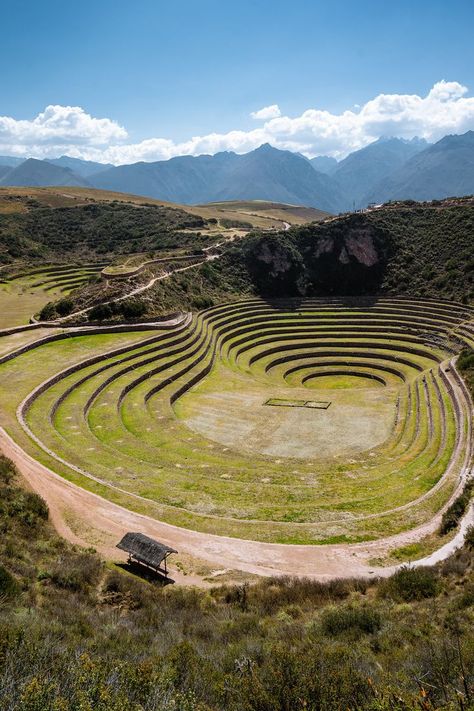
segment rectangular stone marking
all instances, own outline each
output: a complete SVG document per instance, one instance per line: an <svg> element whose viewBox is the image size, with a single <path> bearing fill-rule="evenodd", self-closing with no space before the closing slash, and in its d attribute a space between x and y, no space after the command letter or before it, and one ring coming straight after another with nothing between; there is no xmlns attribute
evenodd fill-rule
<svg viewBox="0 0 474 711"><path fill-rule="evenodd" d="M332 403L329 401L293 400L291 399L271 398L264 403L264 405L284 407L302 407L314 409L320 409L327 410Z"/></svg>

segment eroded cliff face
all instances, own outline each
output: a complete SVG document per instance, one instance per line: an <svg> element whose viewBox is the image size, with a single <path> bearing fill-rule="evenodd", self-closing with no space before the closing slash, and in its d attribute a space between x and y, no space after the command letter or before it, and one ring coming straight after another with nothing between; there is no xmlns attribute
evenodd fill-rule
<svg viewBox="0 0 474 711"><path fill-rule="evenodd" d="M336 259L343 264L349 264L351 260L350 257L354 257L358 262L366 266L370 267L376 264L379 260L373 237L370 229L366 228L356 228L349 231L347 235L342 237L323 237L317 242L313 256L317 259L323 255L333 254Z"/></svg>
<svg viewBox="0 0 474 711"><path fill-rule="evenodd" d="M345 243L348 253L356 258L358 262L366 266L370 267L376 264L379 260L379 258L375 247L373 238L369 230L355 230L345 238Z"/></svg>
<svg viewBox="0 0 474 711"><path fill-rule="evenodd" d="M265 235L253 244L249 251L247 264L259 292L266 295L272 295L362 294L373 293L379 287L385 261L385 255L375 232L371 225L361 223L357 218L338 225L311 226L294 234L274 235Z"/></svg>
<svg viewBox="0 0 474 711"><path fill-rule="evenodd" d="M292 267L293 263L289 253L282 245L274 244L272 246L267 243L262 243L260 252L256 255L259 260L265 264L268 265L269 273L272 277L277 277L289 271Z"/></svg>

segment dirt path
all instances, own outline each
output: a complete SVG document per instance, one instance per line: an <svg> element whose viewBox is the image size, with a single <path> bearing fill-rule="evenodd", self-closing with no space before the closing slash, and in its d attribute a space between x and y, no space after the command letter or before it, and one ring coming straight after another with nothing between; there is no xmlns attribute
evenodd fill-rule
<svg viewBox="0 0 474 711"><path fill-rule="evenodd" d="M107 305L113 303L119 302L142 293L146 291L159 281L169 278L175 274L199 267L207 262L221 258L222 254L209 254L207 250L215 249L235 240L234 235L227 239L204 249L206 255L204 259L198 262L182 267L177 268L155 277L145 284L132 290L126 294L114 298L107 301L101 302L101 305ZM63 324L72 319L87 313L94 307L90 306L58 319L50 323L59 324Z"/></svg>

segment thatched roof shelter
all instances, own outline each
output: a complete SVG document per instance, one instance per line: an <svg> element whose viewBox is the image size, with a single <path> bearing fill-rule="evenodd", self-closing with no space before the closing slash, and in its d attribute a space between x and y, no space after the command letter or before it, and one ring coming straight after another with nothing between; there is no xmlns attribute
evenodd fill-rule
<svg viewBox="0 0 474 711"><path fill-rule="evenodd" d="M129 555L129 561L135 560L153 569L167 574L166 560L169 555L178 551L161 543L141 533L131 532L127 532L116 547L128 553ZM160 568L162 563L164 563L164 569Z"/></svg>

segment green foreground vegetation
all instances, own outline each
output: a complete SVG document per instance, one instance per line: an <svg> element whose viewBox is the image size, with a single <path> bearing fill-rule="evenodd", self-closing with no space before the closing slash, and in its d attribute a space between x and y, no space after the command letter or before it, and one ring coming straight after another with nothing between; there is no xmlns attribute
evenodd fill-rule
<svg viewBox="0 0 474 711"><path fill-rule="evenodd" d="M346 580L323 583L284 578L265 579L253 585L225 586L202 591L171 586L161 588L102 561L94 552L69 546L55 534L47 520L49 510L38 496L23 489L10 461L0 457L0 707L5 711L298 711L432 711L471 711L474 707L474 535L470 534L465 548L437 569L404 569L385 581Z"/></svg>

